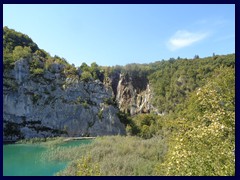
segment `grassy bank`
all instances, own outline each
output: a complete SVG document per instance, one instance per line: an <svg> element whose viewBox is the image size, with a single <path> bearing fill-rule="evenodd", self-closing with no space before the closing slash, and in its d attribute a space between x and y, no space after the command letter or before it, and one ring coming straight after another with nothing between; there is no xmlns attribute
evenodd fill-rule
<svg viewBox="0 0 240 180"><path fill-rule="evenodd" d="M107 136L105 137L99 137L90 144L84 146L64 148L60 147L56 148L53 148L42 156L46 159L44 160L53 161L58 160L67 161L71 161L71 162L66 169L58 173L57 175L68 175L72 176L77 175L154 175L154 168L157 163L161 163L165 154L167 150L166 144L165 144L163 139L159 137L154 137L150 139L146 140L136 137L124 136Z"/></svg>

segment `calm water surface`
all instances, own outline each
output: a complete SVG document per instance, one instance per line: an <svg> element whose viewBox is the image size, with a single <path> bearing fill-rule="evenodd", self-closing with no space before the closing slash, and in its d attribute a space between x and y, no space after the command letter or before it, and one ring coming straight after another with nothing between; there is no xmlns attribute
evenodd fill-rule
<svg viewBox="0 0 240 180"><path fill-rule="evenodd" d="M41 146L43 145L31 144L11 144L9 145L4 145L3 148L3 175L6 176L51 176L55 174L57 172L65 168L68 162L44 162L41 158L41 154L46 151L47 151L47 147ZM73 140L75 141L71 141L65 142L59 145L59 146L68 148L69 147L75 146L79 146L83 144L87 144L91 142L93 140Z"/></svg>

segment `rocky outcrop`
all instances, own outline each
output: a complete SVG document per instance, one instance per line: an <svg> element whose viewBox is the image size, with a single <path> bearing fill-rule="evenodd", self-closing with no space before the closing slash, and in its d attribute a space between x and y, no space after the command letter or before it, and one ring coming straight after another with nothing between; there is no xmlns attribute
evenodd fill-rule
<svg viewBox="0 0 240 180"><path fill-rule="evenodd" d="M45 71L43 75L34 76L30 73L29 66L29 59L20 59L22 60L16 61L14 69L8 72L4 72L3 109L4 131L4 139L16 139L21 137L25 138L38 137L42 137L58 135L75 136L93 136L125 134L125 128L117 116L118 110L111 101L113 93L111 88L106 88L103 83L97 80L88 82L80 81L79 78L64 77L62 73L62 65L54 64L49 71Z"/></svg>
<svg viewBox="0 0 240 180"><path fill-rule="evenodd" d="M149 83L146 77L142 77L132 76L127 73L114 72L108 80L107 83L113 90L115 99L118 105L118 107L121 111L131 115L134 115L140 113L148 113L153 110L153 108L150 102L151 101L151 97L152 95Z"/></svg>
<svg viewBox="0 0 240 180"><path fill-rule="evenodd" d="M124 75L120 74L120 79L118 83L117 89L116 100L118 102L118 106L120 110L131 115L134 115L140 113L149 113L151 109L150 99L151 97L151 91L146 79L140 79L138 83L136 81L133 81L132 77L127 76L129 75ZM142 85L145 84L144 86Z"/></svg>
<svg viewBox="0 0 240 180"><path fill-rule="evenodd" d="M16 61L13 69L8 70L4 70L3 91L3 108L4 130L4 139L10 139L39 137L43 137L59 135L70 136L95 136L108 135L125 134L125 127L121 122L117 115L119 110L128 114L133 115L140 113L147 113L156 111L150 102L152 97L151 89L147 78L118 71L111 73L109 77L105 77L103 81L95 80L91 80L87 82L80 79L82 72L79 68L75 76L67 75L63 64L53 63L49 65L48 70L45 69L43 74L34 74L31 65L32 59L21 59ZM44 68L44 64L39 60L39 64Z"/></svg>

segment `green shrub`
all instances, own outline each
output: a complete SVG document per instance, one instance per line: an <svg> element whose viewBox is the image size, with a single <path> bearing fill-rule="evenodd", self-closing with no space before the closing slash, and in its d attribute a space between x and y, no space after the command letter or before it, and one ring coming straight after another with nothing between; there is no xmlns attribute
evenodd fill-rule
<svg viewBox="0 0 240 180"><path fill-rule="evenodd" d="M76 76L77 74L77 70L74 66L67 64L69 65L66 65L64 69L64 73L68 76Z"/></svg>
<svg viewBox="0 0 240 180"><path fill-rule="evenodd" d="M92 163L91 157L89 156L85 157L82 157L77 163L77 170L76 175L79 176L100 176L101 174L100 169L98 163Z"/></svg>
<svg viewBox="0 0 240 180"><path fill-rule="evenodd" d="M38 48L37 44L33 42L31 38L26 35L16 31L12 29L10 29L6 26L4 26L3 29L3 47L11 52L13 51L16 46L20 46L25 47L23 46L30 47L30 48L32 52L35 52Z"/></svg>
<svg viewBox="0 0 240 180"><path fill-rule="evenodd" d="M33 75L36 76L44 74L44 69L40 68L35 68L37 69L33 69L32 72Z"/></svg>
<svg viewBox="0 0 240 180"><path fill-rule="evenodd" d="M81 75L81 80L87 82L92 79L92 76L90 72L88 71L84 71Z"/></svg>
<svg viewBox="0 0 240 180"><path fill-rule="evenodd" d="M13 53L13 58L15 61L20 59L21 58L27 58L31 57L31 48L29 47L16 46L14 49L12 55Z"/></svg>
<svg viewBox="0 0 240 180"><path fill-rule="evenodd" d="M183 115L178 118L180 120L175 122L174 126L178 126L177 131L172 133L172 139L169 143L169 150L165 162L156 166L156 175L176 175L209 176L231 176L235 175L235 156L234 152L235 148L235 105L234 101L235 97L235 79L234 70L231 68L221 68L215 72L215 77L210 80L205 86L195 91L189 99L188 104Z"/></svg>
<svg viewBox="0 0 240 180"><path fill-rule="evenodd" d="M14 65L15 60L14 62L12 55L12 54L8 49L4 49L3 54L3 60L4 72L6 70L13 69Z"/></svg>
<svg viewBox="0 0 240 180"><path fill-rule="evenodd" d="M135 128L137 131L134 132L136 133L131 135L137 135L145 139L150 138L157 134L158 131L162 129L161 128L159 121L161 121L159 116L152 114L138 114L132 118L133 123L131 124L134 124ZM133 130L128 127L129 131L131 131Z"/></svg>
<svg viewBox="0 0 240 180"><path fill-rule="evenodd" d="M49 67L54 63L54 59L50 57L46 59L44 64L44 68L45 70L49 70Z"/></svg>
<svg viewBox="0 0 240 180"><path fill-rule="evenodd" d="M41 57L46 58L50 57L50 54L43 50L43 49L39 49L33 54L35 54Z"/></svg>

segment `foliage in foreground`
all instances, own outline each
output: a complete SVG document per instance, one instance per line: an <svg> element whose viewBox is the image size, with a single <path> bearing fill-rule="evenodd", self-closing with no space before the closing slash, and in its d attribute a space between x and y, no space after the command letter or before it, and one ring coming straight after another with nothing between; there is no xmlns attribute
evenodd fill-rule
<svg viewBox="0 0 240 180"><path fill-rule="evenodd" d="M85 157L82 157L77 164L77 169L78 169L76 173L77 176L97 176L101 175L99 166L96 162L95 164L91 163L91 157L87 157L89 156Z"/></svg>
<svg viewBox="0 0 240 180"><path fill-rule="evenodd" d="M197 90L197 92L191 96L184 113L184 117L180 117L175 126L179 127L172 137L172 141L169 142L169 151L164 162L156 166L156 175L199 175L206 176L212 175L214 176L235 175L235 153L234 155L235 147L235 79L234 70L230 68L224 68L217 70L215 78L210 81L203 87Z"/></svg>

